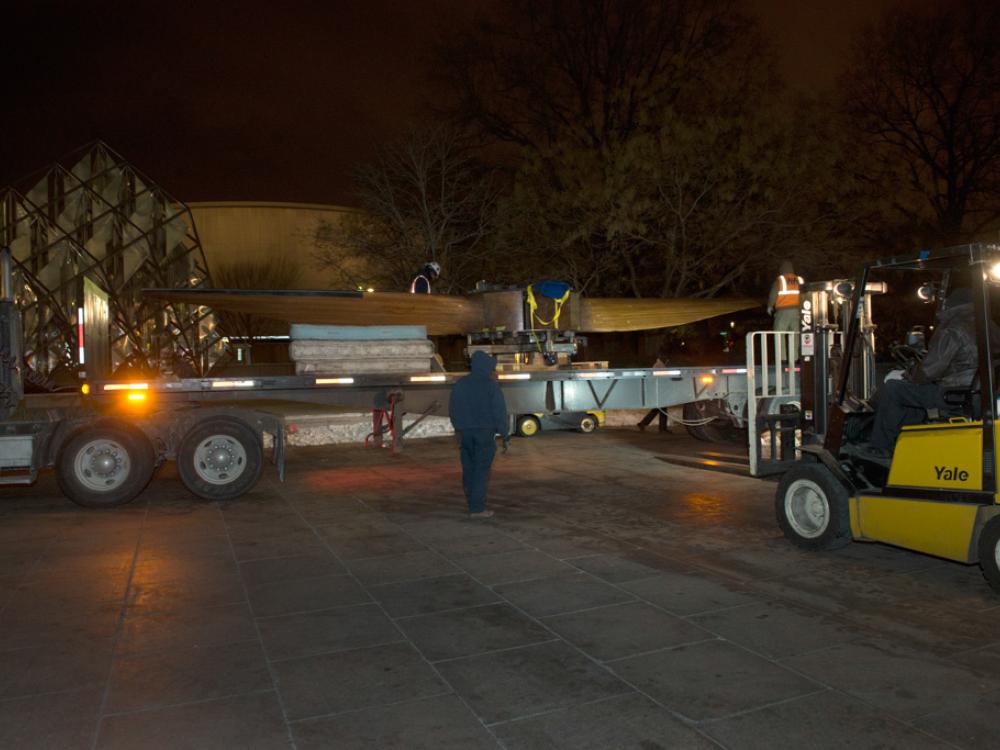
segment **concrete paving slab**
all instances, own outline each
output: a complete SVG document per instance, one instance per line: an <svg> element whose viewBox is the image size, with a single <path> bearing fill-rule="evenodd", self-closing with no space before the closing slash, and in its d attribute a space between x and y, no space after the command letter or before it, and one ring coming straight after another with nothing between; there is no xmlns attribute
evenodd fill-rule
<svg viewBox="0 0 1000 750"><path fill-rule="evenodd" d="M663 557L638 549L632 549L615 553L592 555L569 559L568 562L574 566L608 582L620 584L630 581L652 577L666 571L683 571L690 570L692 566L688 563Z"/></svg>
<svg viewBox="0 0 1000 750"><path fill-rule="evenodd" d="M616 673L661 704L694 722L719 718L825 689L821 684L805 678L739 647L722 641L709 641L638 656L616 662L611 665Z"/></svg>
<svg viewBox="0 0 1000 750"><path fill-rule="evenodd" d="M675 573L664 573L644 579L623 583L623 588L675 615L691 615L754 603L758 601L749 590L734 581L721 579L713 574L692 572L687 574Z"/></svg>
<svg viewBox="0 0 1000 750"><path fill-rule="evenodd" d="M256 617L266 617L319 610L348 605L354 605L370 602L371 598L352 576L345 575L333 575L324 577L278 581L248 588L247 595L252 609Z"/></svg>
<svg viewBox="0 0 1000 750"><path fill-rule="evenodd" d="M495 586L493 590L532 616L543 617L595 607L635 600L634 595L608 584L584 572L569 573L571 574Z"/></svg>
<svg viewBox="0 0 1000 750"><path fill-rule="evenodd" d="M767 657L774 659L826 648L871 636L872 632L831 615L816 612L799 606L777 602L762 602L691 617L692 621L708 631Z"/></svg>
<svg viewBox="0 0 1000 750"><path fill-rule="evenodd" d="M476 582L469 576L462 574L395 583L369 587L368 591L385 609L391 617L401 617L493 603L500 601L499 595Z"/></svg>
<svg viewBox="0 0 1000 750"><path fill-rule="evenodd" d="M12 650L0 651L0 700L73 689L102 689L108 674L114 644L111 639L93 640L86 644L66 643Z"/></svg>
<svg viewBox="0 0 1000 750"><path fill-rule="evenodd" d="M447 681L485 723L490 724L631 692L631 688L563 642L551 642L439 663L438 668Z"/></svg>
<svg viewBox="0 0 1000 750"><path fill-rule="evenodd" d="M600 607L543 619L544 624L594 658L603 661L619 659L672 646L712 639L714 635L692 623L664 612L643 602L634 602Z"/></svg>
<svg viewBox="0 0 1000 750"><path fill-rule="evenodd" d="M174 750L180 747L229 748L253 748L257 750L287 749L289 745L289 732L283 718L276 694L272 690L268 692L237 696L216 700L133 713L107 716L102 721L96 747L100 750L132 750L139 747L145 750Z"/></svg>
<svg viewBox="0 0 1000 750"><path fill-rule="evenodd" d="M507 603L471 607L398 619L396 624L429 661L437 661L532 644L553 639L552 633L533 620L521 614Z"/></svg>
<svg viewBox="0 0 1000 750"><path fill-rule="evenodd" d="M190 497L167 464L138 501L105 514L76 508L57 496L51 473L31 489L5 488L0 506L0 554L34 559L0 578L0 746L92 747L99 720L101 743L209 747L288 745L294 728L300 746L489 747L504 726L504 746L586 746L683 747L714 727L717 746L822 747L840 719L860 729L843 736L858 746L934 746L936 737L959 748L996 745L991 723L1000 678L1000 604L975 569L876 545L854 545L836 553L809 554L787 544L773 524L773 484L668 465L654 456L685 451L686 438L605 431L589 436L552 432L495 463L490 503L501 512L493 523L474 523L464 516L457 456L451 440L418 441L396 456L352 446L292 449L284 484L267 468L257 488L239 501L210 503ZM551 640L428 663L396 622L424 623L410 635L425 646L458 652L495 645L489 624L452 615L469 607L518 614L499 636L543 630ZM300 685L334 701L368 694L372 704L290 722L281 711L274 674L294 662ZM684 657L674 648L634 652L672 633L663 620L712 630L715 653ZM409 649L413 680L381 681L382 649ZM279 654L255 689L234 653ZM412 699L406 690L437 670L453 670L440 695ZM349 669L313 668L346 654L372 651ZM874 642L887 644L888 657L832 650ZM644 696L610 670L624 664L637 671ZM819 685L784 665L829 652L808 666ZM135 690L119 688L123 664L151 665L133 674ZM378 604L328 606L342 594ZM232 709L217 694L244 691ZM566 625L560 632L543 628L537 617ZM357 685L342 694L346 674L357 672ZM601 658L635 654L601 664L574 644ZM211 655L203 660L178 659L177 653ZM683 710L705 717L685 725ZM652 619L619 615L642 610ZM141 708L118 713L131 699ZM254 696L270 696L253 709Z"/></svg>
<svg viewBox="0 0 1000 750"><path fill-rule="evenodd" d="M572 566L538 551L529 549L490 554L465 556L459 558L454 561L474 578L485 585L490 586L574 572Z"/></svg>
<svg viewBox="0 0 1000 750"><path fill-rule="evenodd" d="M258 639L250 607L245 603L166 612L126 614L115 650L120 654L223 645Z"/></svg>
<svg viewBox="0 0 1000 750"><path fill-rule="evenodd" d="M434 551L429 550L396 555L350 561L348 565L351 571L364 585L369 586L416 580L424 578L438 577L462 572L458 567Z"/></svg>
<svg viewBox="0 0 1000 750"><path fill-rule="evenodd" d="M648 698L638 694L629 694L596 702L554 711L537 716L494 725L492 729L508 750L534 750L538 748L550 748L554 750L604 750L608 748L646 750L665 748L672 750L707 750L718 747L697 730L687 725Z"/></svg>
<svg viewBox="0 0 1000 750"><path fill-rule="evenodd" d="M339 713L374 706L381 706L449 692L448 687L409 643L396 643L379 646L276 662L274 666L279 690L289 719L294 720Z"/></svg>
<svg viewBox="0 0 1000 750"><path fill-rule="evenodd" d="M276 660L377 645L402 640L402 636L376 604L365 604L256 620L269 659Z"/></svg>
<svg viewBox="0 0 1000 750"><path fill-rule="evenodd" d="M0 748L43 748L54 750L84 750L92 748L104 689L85 689L0 701Z"/></svg>
<svg viewBox="0 0 1000 750"><path fill-rule="evenodd" d="M323 552L318 554L258 560L241 563L239 567L244 583L250 587L300 579L347 574L347 569L328 552Z"/></svg>
<svg viewBox="0 0 1000 750"><path fill-rule="evenodd" d="M866 703L833 690L806 696L730 718L705 724L703 730L725 746L750 750L769 750L787 746L790 730L794 727L795 745L812 750L839 750L843 748L862 750L878 750L895 747L910 750L944 750L948 744L881 713Z"/></svg>
<svg viewBox="0 0 1000 750"><path fill-rule="evenodd" d="M902 720L910 721L940 708L943 703L955 700L972 700L1000 689L998 678L967 666L936 659L887 641L869 641L835 646L828 649L782 660L783 664L867 702Z"/></svg>
<svg viewBox="0 0 1000 750"><path fill-rule="evenodd" d="M108 713L120 713L177 704L198 702L232 695L270 690L272 685L264 655L259 643L251 641L223 646L191 648L179 651L158 652L125 657L114 660L105 708Z"/></svg>
<svg viewBox="0 0 1000 750"><path fill-rule="evenodd" d="M941 711L937 711L914 722L914 726L959 747L975 750L989 750L1000 747L1000 728L996 720L1000 706L1000 691L969 700L961 701L949 701L949 707Z"/></svg>
<svg viewBox="0 0 1000 750"><path fill-rule="evenodd" d="M367 750L372 747L387 750L488 750L500 747L497 742L462 701L453 695L445 695L344 714L340 716L301 721L291 724L298 750L326 750L331 747L340 750Z"/></svg>

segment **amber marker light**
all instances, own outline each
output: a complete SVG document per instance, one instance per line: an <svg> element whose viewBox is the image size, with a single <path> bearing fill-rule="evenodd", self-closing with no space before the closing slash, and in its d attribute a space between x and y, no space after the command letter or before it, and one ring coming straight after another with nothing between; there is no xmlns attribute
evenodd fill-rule
<svg viewBox="0 0 1000 750"><path fill-rule="evenodd" d="M81 393L84 395L89 395L91 391L90 385L86 383L84 383L81 387Z"/></svg>
<svg viewBox="0 0 1000 750"><path fill-rule="evenodd" d="M146 392L138 391L131 391L127 393L127 401L134 403L140 403L145 401L147 396Z"/></svg>
<svg viewBox="0 0 1000 750"><path fill-rule="evenodd" d="M705 385L708 385L714 383L715 379L714 375L709 374L705 374L700 377L700 382Z"/></svg>

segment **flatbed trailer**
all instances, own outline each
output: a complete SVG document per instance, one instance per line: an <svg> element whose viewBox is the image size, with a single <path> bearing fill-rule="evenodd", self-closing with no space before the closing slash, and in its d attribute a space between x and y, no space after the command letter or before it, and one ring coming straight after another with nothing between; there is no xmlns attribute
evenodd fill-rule
<svg viewBox="0 0 1000 750"><path fill-rule="evenodd" d="M263 435L272 436L272 459L283 478L286 426L283 416L267 408L265 402L296 402L356 409L373 413L372 443L381 444L386 435L393 450L402 449L403 414L447 416L450 387L466 373L424 373L397 375L309 375L242 378L206 378L88 383L79 397L64 397L64 404L42 410L25 405L0 423L0 482L30 483L42 468L54 468L61 490L73 501L89 507L111 507L130 501L146 487L157 465L175 459L182 482L193 493L206 499L231 500L254 487L264 464ZM554 414L616 409L662 408L701 401L723 401L732 414L741 414L746 401L746 368L695 368L564 370L499 373L498 379L513 419L520 414Z"/></svg>
<svg viewBox="0 0 1000 750"><path fill-rule="evenodd" d="M111 507L127 503L143 491L157 467L167 460L176 460L181 481L194 494L205 499L232 500L255 486L264 465L264 435L272 436L272 459L283 479L286 427L284 416L267 407L276 400L369 411L373 414L371 442L382 445L387 434L394 451L402 448L404 414L447 416L451 386L466 373L430 372L358 375L320 374L236 378L227 377L84 383L79 394L31 396L24 393L23 341L19 312L13 300L10 250L4 249L0 254L0 484L31 484L42 469L53 468L61 490L70 500L87 507ZM619 409L648 409L719 401L720 411L740 425L747 410L748 370L743 367L664 367L660 368L564 369L502 372L497 376L513 422L520 415L562 415Z"/></svg>

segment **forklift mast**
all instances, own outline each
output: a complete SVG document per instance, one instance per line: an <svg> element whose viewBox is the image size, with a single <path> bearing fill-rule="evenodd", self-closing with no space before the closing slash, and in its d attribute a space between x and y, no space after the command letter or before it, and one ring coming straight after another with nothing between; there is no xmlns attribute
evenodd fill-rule
<svg viewBox="0 0 1000 750"><path fill-rule="evenodd" d="M868 401L875 391L875 326L872 316L872 296L886 292L885 284L867 282L866 271L856 280L834 280L803 285L800 309L801 353L801 423L805 442L823 443L831 426L832 405L842 406L846 400ZM865 289L860 296L853 292L857 289Z"/></svg>

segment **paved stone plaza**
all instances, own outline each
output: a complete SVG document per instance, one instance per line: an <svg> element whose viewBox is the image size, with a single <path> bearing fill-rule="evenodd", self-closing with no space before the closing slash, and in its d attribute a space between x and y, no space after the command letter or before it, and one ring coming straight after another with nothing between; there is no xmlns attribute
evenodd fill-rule
<svg viewBox="0 0 1000 750"><path fill-rule="evenodd" d="M857 544L836 553L802 554L782 539L773 519L773 483L670 465L655 456L693 450L687 438L611 430L589 436L559 432L514 442L509 456L498 456L491 491L496 520L478 523L463 517L456 448L449 438L409 443L403 456L351 446L292 449L284 485L269 466L254 493L231 504L206 503L190 497L167 467L138 501L108 513L82 510L61 498L50 475L33 488L5 490L0 501L0 747L7 748L617 748L990 748L1000 746L1000 602L975 569L881 546Z"/></svg>

